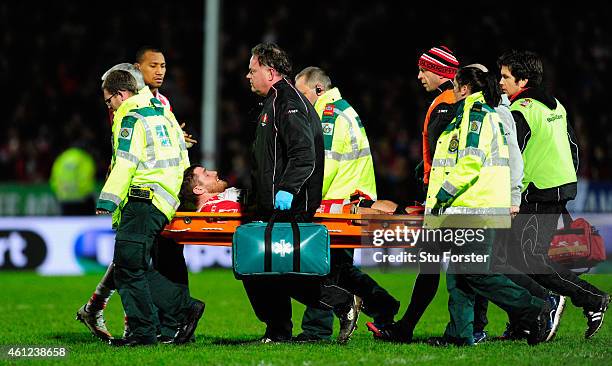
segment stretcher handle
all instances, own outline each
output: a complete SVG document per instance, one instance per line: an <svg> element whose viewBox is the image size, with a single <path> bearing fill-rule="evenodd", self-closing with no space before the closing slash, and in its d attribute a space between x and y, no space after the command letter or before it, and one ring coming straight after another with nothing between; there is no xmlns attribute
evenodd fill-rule
<svg viewBox="0 0 612 366"><path fill-rule="evenodd" d="M365 220L388 221L423 221L423 215L373 215L351 214L316 213L314 217L315 221L323 219L335 221L340 220ZM239 220L249 216L243 213L217 212L177 212L174 218L183 218L187 217L192 218L213 218L234 219Z"/></svg>
<svg viewBox="0 0 612 366"><path fill-rule="evenodd" d="M176 212L174 218L182 218L186 217L195 218L213 218L236 219L242 219L249 216L244 213L222 212ZM313 216L317 219L344 220L362 219L363 218L361 214L336 214L318 213Z"/></svg>
<svg viewBox="0 0 612 366"><path fill-rule="evenodd" d="M386 245L382 247L374 245L352 244L331 244L330 247L332 249L375 249L400 248L409 249L415 248L413 246L401 245L402 244L392 245ZM209 241L187 240L184 241L177 241L177 244L184 245L202 245L222 247L227 247L232 248L232 242L217 242Z"/></svg>

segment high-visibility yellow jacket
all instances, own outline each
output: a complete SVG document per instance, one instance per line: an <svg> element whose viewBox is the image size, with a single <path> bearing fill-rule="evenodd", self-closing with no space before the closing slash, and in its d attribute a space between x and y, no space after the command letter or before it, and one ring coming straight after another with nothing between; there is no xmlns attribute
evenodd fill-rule
<svg viewBox="0 0 612 366"><path fill-rule="evenodd" d="M61 153L55 161L52 167L50 181L50 185L59 202L76 202L92 196L95 188L95 174L96 170L94 161L90 154L80 148L72 147Z"/></svg>
<svg viewBox="0 0 612 366"><path fill-rule="evenodd" d="M120 212L127 201L129 186L150 187L154 190L153 203L170 221L179 205L178 195L183 177L183 172L189 165L189 159L182 131L172 112L153 97L148 88L143 88L139 93L127 99L116 111L113 121L113 158L110 173L101 192L97 207L113 212L113 227L117 227L120 221Z"/></svg>
<svg viewBox="0 0 612 366"><path fill-rule="evenodd" d="M319 97L314 106L322 122L325 151L325 160L323 190L323 200L336 199L348 199L353 192L359 190L376 200L376 187L372 157L368 140L365 130L357 113L342 97L338 88L333 88Z"/></svg>
<svg viewBox="0 0 612 366"><path fill-rule="evenodd" d="M506 227L509 223L510 191L509 153L500 118L490 106L486 105L482 93L478 92L469 96L458 104L456 117L447 127L438 140L431 171L426 203L426 226L433 227L450 222L443 217L450 215L476 215L483 216L486 222L497 227ZM434 219L432 209L443 208L443 214Z"/></svg>
<svg viewBox="0 0 612 366"><path fill-rule="evenodd" d="M529 140L522 153L524 164L523 191L525 191L531 183L538 189L549 189L577 182L576 172L573 161L568 133L567 113L563 105L556 99L556 107L552 109L536 99L526 98L520 98L513 101L510 109L521 113L528 125L530 133Z"/></svg>

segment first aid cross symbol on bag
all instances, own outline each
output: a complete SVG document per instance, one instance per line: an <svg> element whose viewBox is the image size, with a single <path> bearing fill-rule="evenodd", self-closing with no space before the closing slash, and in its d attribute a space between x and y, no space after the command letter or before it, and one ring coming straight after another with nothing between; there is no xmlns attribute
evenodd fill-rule
<svg viewBox="0 0 612 366"><path fill-rule="evenodd" d="M273 253L276 254L280 254L281 257L285 257L285 255L290 253L293 251L293 247L291 243L287 242L283 239L278 242L273 243L272 248Z"/></svg>

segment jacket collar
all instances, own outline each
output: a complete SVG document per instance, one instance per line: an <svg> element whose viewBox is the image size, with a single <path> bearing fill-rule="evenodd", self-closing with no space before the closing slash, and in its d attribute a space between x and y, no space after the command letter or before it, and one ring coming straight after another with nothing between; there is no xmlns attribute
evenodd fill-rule
<svg viewBox="0 0 612 366"><path fill-rule="evenodd" d="M457 114L459 115L462 109L466 108L464 107L470 108L474 103L478 102L485 103L484 96L482 92L476 92L457 102Z"/></svg>
<svg viewBox="0 0 612 366"><path fill-rule="evenodd" d="M278 90L284 87L289 85L288 80L287 82L286 78L283 78L279 80L271 86L266 96L266 98L267 98L275 94L275 89Z"/></svg>
<svg viewBox="0 0 612 366"><path fill-rule="evenodd" d="M317 111L322 110L327 104L335 102L341 99L342 99L341 93L340 92L338 88L332 88L320 96L315 103L314 106Z"/></svg>
<svg viewBox="0 0 612 366"><path fill-rule="evenodd" d="M447 80L447 81L441 84L434 92L435 96L433 97L436 97L443 93L444 91L449 90L453 90L454 85L453 84L451 80Z"/></svg>
<svg viewBox="0 0 612 366"><path fill-rule="evenodd" d="M465 98L465 105L471 107L474 103L479 102L485 104L484 96L482 92L477 92L470 95Z"/></svg>
<svg viewBox="0 0 612 366"><path fill-rule="evenodd" d="M485 104L484 96L482 92L477 92L468 96L461 101L457 102L456 116L453 122L458 125L461 121L465 112L468 111L468 114L474 103L479 102Z"/></svg>
<svg viewBox="0 0 612 366"><path fill-rule="evenodd" d="M550 109L554 109L557 107L557 103L556 99L543 88L526 88L516 94L510 98L511 102L514 102L520 99L530 98L536 100L540 102Z"/></svg>
<svg viewBox="0 0 612 366"><path fill-rule="evenodd" d="M138 91L138 93L125 100L114 113L114 116L119 116L123 117L132 110L135 109L146 107L151 105L151 98L153 98L153 95L150 91L149 87L145 85L145 87ZM120 127L121 123L115 123L115 119L113 116L113 124L111 128L113 132Z"/></svg>

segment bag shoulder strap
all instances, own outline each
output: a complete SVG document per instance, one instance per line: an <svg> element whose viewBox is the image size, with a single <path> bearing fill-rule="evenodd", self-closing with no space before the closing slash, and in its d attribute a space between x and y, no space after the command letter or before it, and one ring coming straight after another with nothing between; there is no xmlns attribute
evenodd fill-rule
<svg viewBox="0 0 612 366"><path fill-rule="evenodd" d="M570 229L573 219L571 215L567 209L565 205L563 205L561 212L563 220L563 225L565 229Z"/></svg>
<svg viewBox="0 0 612 366"><path fill-rule="evenodd" d="M270 218L266 227L264 234L265 251L264 254L264 272L272 272L272 233L275 222L279 216L279 211L275 211ZM293 216L289 216L293 234L293 272L300 272L301 268L300 264L301 260L300 250L301 240L299 228L298 224Z"/></svg>

